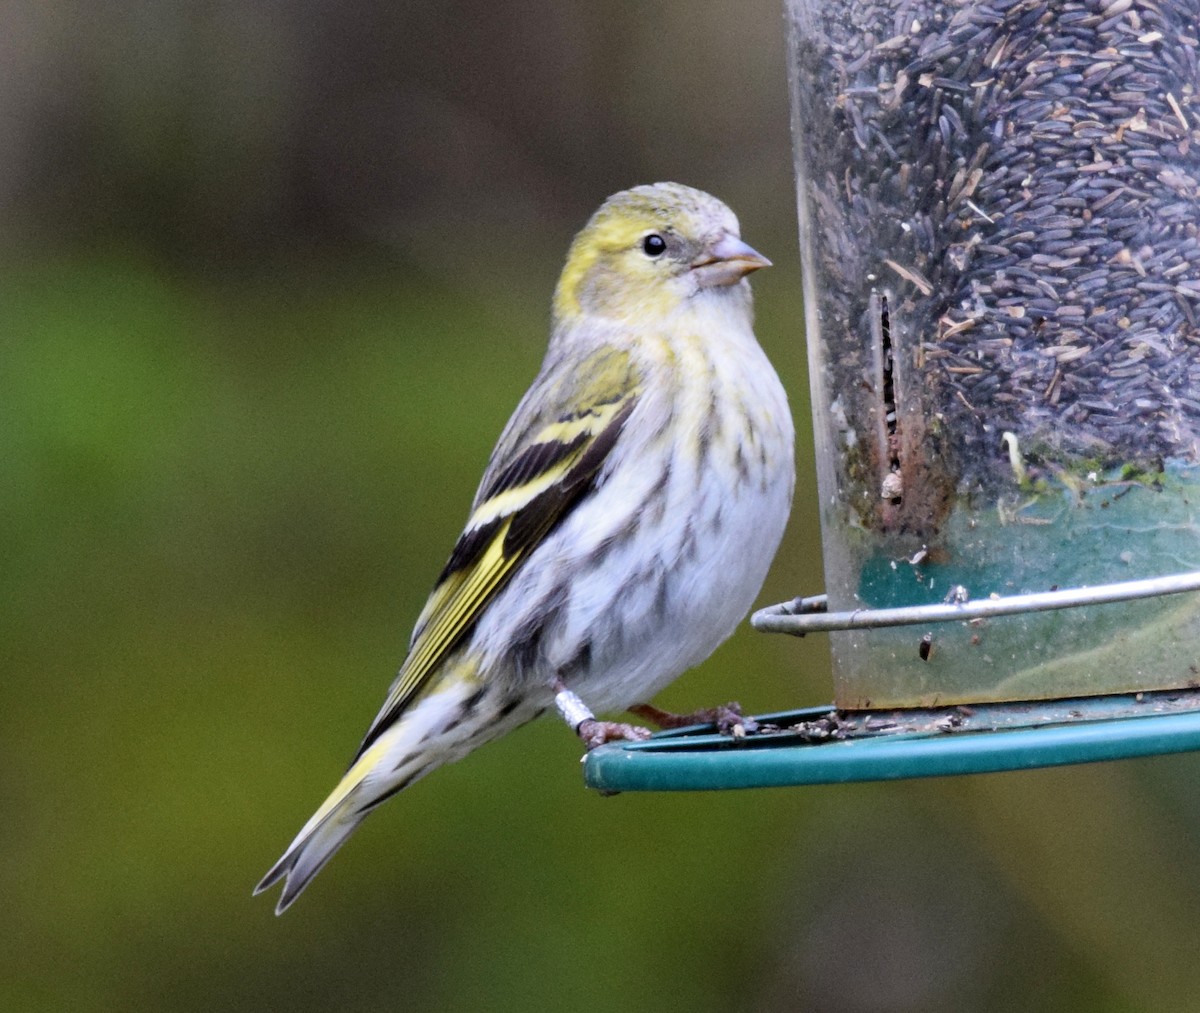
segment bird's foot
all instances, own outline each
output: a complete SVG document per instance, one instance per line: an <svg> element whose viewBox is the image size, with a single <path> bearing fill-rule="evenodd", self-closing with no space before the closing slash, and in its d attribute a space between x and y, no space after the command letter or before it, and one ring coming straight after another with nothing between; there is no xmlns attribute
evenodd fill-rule
<svg viewBox="0 0 1200 1013"><path fill-rule="evenodd" d="M553 685L555 692L555 704L559 712L584 743L589 751L614 740L640 741L649 738L652 733L648 729L625 723L598 720L589 708L575 693L568 689L562 679L557 679Z"/></svg>
<svg viewBox="0 0 1200 1013"><path fill-rule="evenodd" d="M759 724L754 719L743 715L739 703L731 702L717 707L701 709L688 714L680 714L663 710L648 704L639 705L629 708L630 712L664 729L677 728L701 724L713 724L720 734L738 738L759 731Z"/></svg>
<svg viewBox="0 0 1200 1013"><path fill-rule="evenodd" d="M626 723L606 721L590 718L582 721L576 728L576 732L589 751L609 742L618 740L641 741L650 737L652 733L649 729Z"/></svg>

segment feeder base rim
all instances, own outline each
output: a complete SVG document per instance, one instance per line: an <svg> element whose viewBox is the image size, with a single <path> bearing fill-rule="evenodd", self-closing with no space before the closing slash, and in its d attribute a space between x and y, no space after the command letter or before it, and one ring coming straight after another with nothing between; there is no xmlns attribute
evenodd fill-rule
<svg viewBox="0 0 1200 1013"><path fill-rule="evenodd" d="M603 792L704 790L844 783L995 772L1168 754L1200 749L1200 687L1083 698L884 711L840 711L828 705L761 715L752 720L774 729L737 739L717 734L710 725L661 732L642 742L613 742L590 752L584 759L585 785Z"/></svg>

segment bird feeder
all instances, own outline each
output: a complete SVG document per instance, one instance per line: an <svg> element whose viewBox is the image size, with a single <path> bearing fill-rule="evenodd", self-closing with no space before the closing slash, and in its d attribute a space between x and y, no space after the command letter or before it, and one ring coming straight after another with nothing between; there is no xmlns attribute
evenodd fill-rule
<svg viewBox="0 0 1200 1013"><path fill-rule="evenodd" d="M589 783L604 789L734 786L962 773L1200 748L1200 417L1200 29L1194 0L965 0L788 0L789 69L820 510L828 594L765 608L752 618L759 630L800 635L827 630L833 653L834 707L762 718L771 730L730 744L696 730L595 752L586 765Z"/></svg>

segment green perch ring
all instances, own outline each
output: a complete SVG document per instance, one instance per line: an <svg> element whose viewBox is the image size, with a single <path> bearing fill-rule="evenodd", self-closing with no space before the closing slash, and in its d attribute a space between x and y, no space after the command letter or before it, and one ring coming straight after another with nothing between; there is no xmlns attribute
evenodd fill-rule
<svg viewBox="0 0 1200 1013"><path fill-rule="evenodd" d="M610 743L587 754L584 764L585 784L602 792L707 790L827 784L983 773L1158 755L1200 749L1200 690L1186 689L1066 700L956 706L916 710L841 712L828 706L758 716L759 731L738 738L717 734L710 725L660 732L646 741Z"/></svg>

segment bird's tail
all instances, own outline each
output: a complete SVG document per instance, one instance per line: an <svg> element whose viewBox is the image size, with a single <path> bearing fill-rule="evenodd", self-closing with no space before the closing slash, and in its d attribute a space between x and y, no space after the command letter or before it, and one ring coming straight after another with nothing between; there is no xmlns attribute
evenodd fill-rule
<svg viewBox="0 0 1200 1013"><path fill-rule="evenodd" d="M455 731L464 724L465 711L480 695L472 680L458 679L421 700L385 731L358 758L280 858L253 890L256 895L287 877L276 908L277 915L287 909L375 806L434 769L473 747L463 748Z"/></svg>
<svg viewBox="0 0 1200 1013"><path fill-rule="evenodd" d="M293 843L253 890L256 895L266 890L279 880L287 877L276 908L276 914L282 914L292 903L359 825L366 814L351 814L343 812L330 812L316 826L306 825Z"/></svg>

